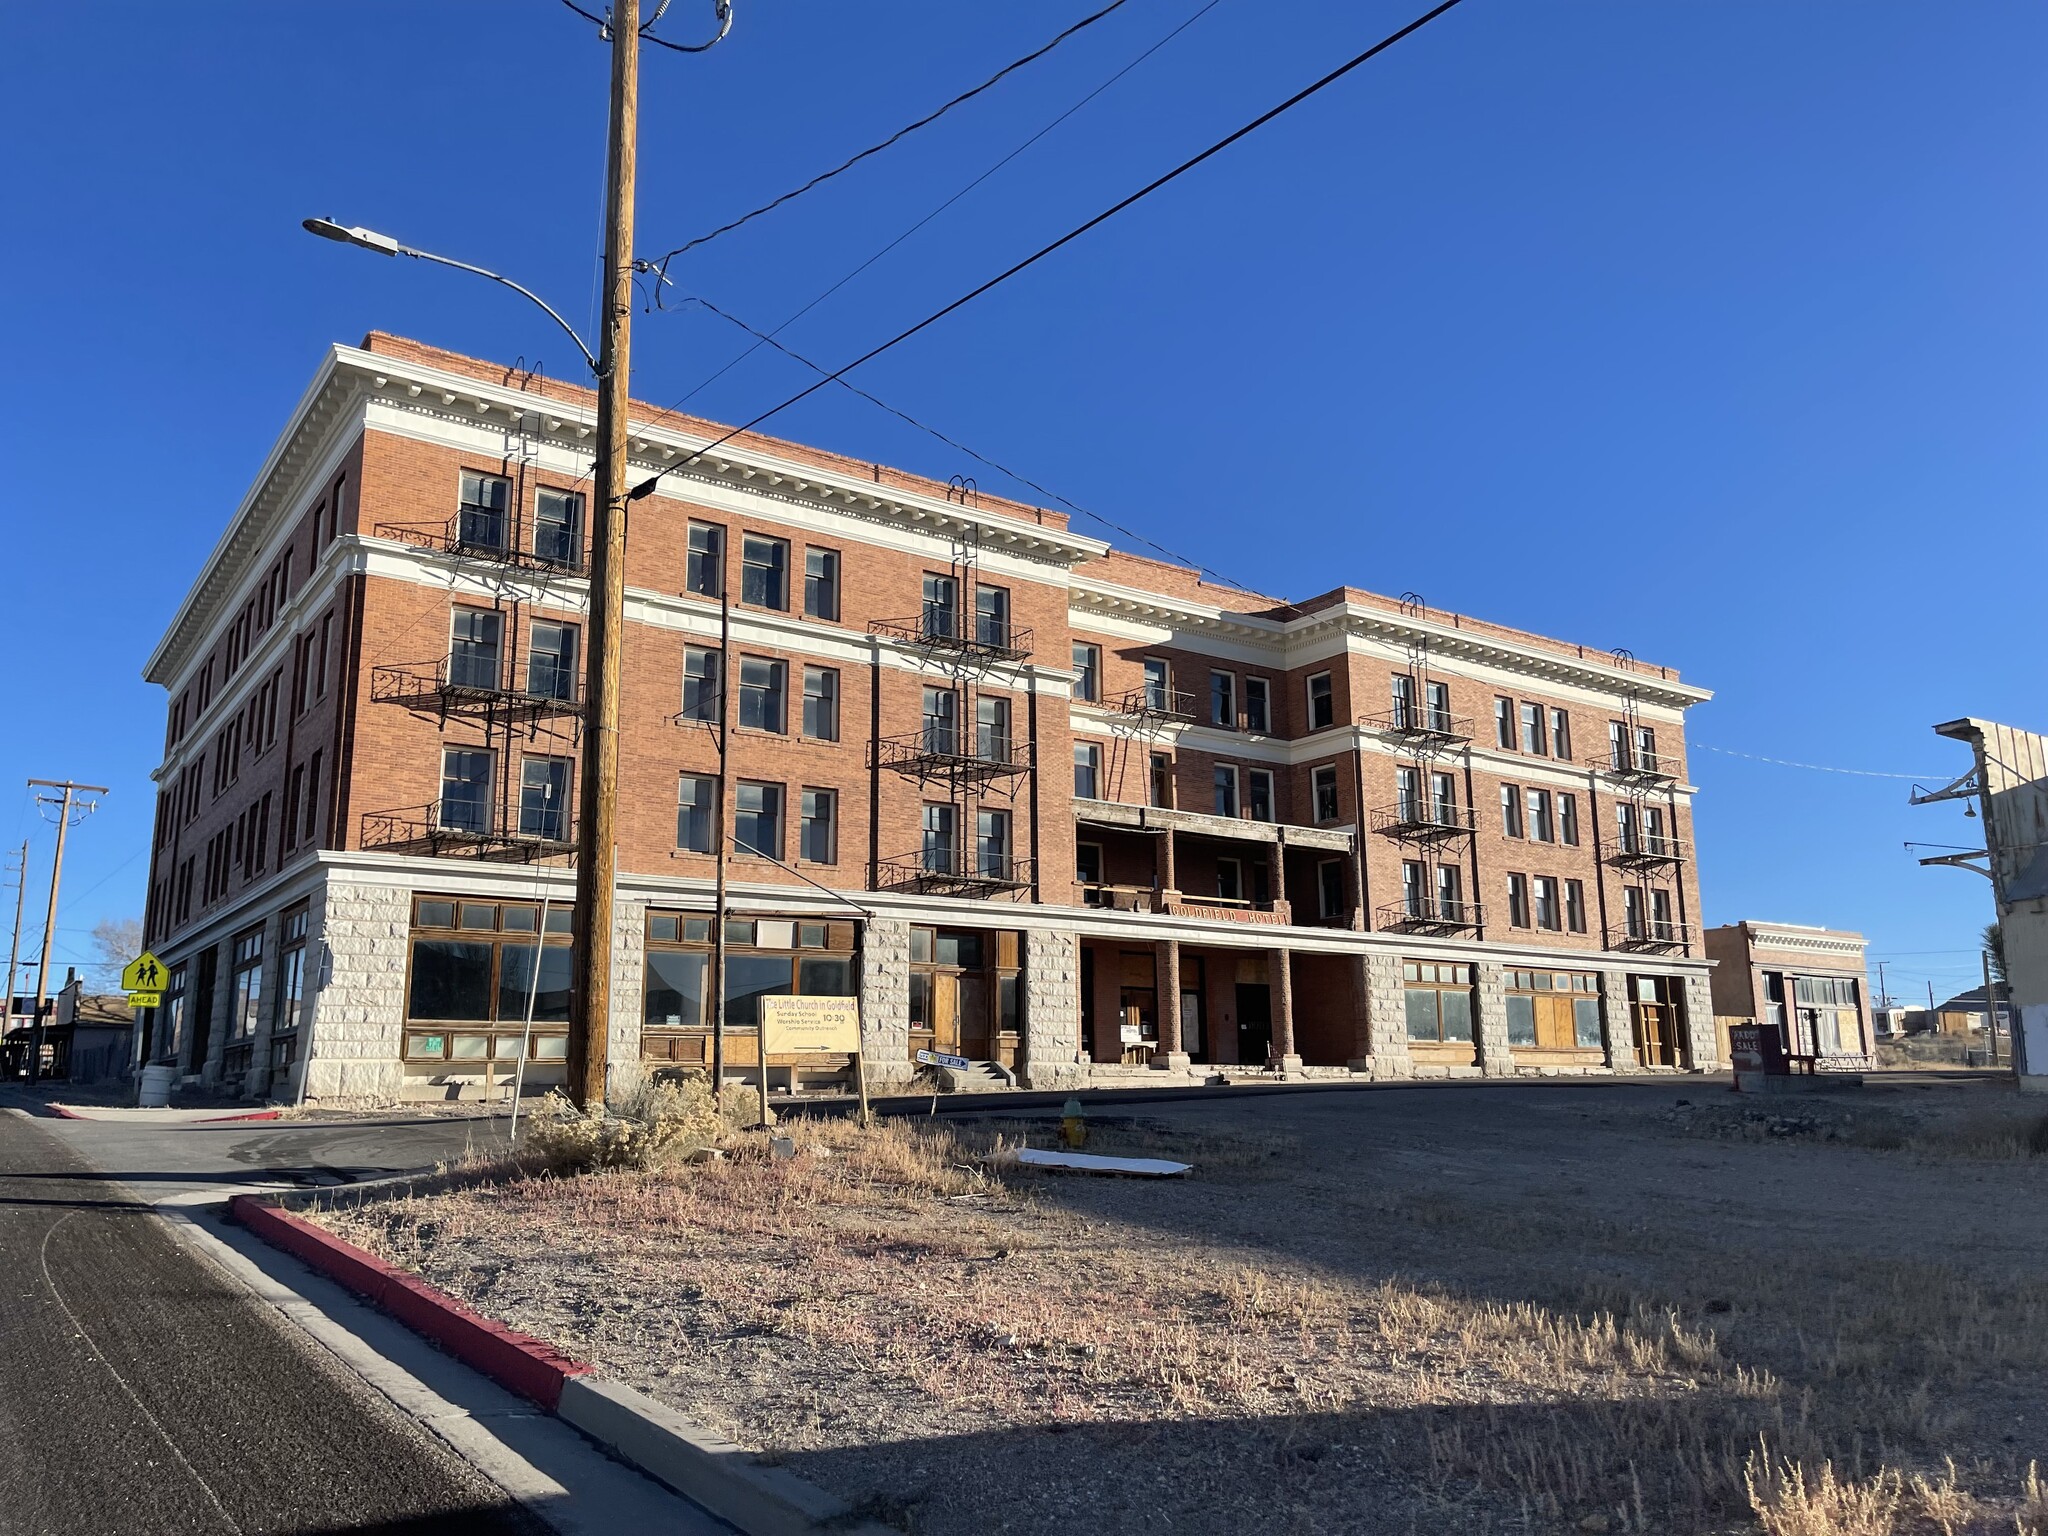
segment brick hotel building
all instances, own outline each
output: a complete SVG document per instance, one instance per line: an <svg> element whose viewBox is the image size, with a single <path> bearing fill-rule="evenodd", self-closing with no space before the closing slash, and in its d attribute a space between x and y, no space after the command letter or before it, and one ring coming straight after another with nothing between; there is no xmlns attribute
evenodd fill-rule
<svg viewBox="0 0 2048 1536"><path fill-rule="evenodd" d="M713 424L635 407L632 479L670 469L628 529L614 992L608 1046L614 1076L706 1061L721 597L732 601L729 1061L751 1066L757 998L778 992L859 996L871 1078L907 1080L919 1048L972 1057L986 1076L1042 1086L1263 1070L1387 1076L1707 1068L1716 1052L1699 910L1683 711L1708 696L1666 668L1347 588L1284 605L1079 536L1063 515L766 437L742 436L693 463ZM171 968L166 1004L139 1022L138 1050L210 1083L267 1096L437 1098L559 1083L565 1050L594 403L588 391L381 334L330 351L146 668L170 697L146 916L149 945ZM845 1060L789 1064L822 1081Z"/></svg>

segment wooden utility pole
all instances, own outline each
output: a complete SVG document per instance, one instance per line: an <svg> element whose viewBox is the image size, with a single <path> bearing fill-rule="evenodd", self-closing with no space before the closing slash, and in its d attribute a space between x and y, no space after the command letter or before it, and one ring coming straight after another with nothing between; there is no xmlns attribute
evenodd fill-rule
<svg viewBox="0 0 2048 1536"><path fill-rule="evenodd" d="M18 854L19 864L16 871L17 895L17 908L14 923L4 1009L4 1016L0 1016L0 1034L4 1034L7 1028L11 1026L19 957L19 942L25 902L26 874L28 861L29 843L25 839Z"/></svg>
<svg viewBox="0 0 2048 1536"><path fill-rule="evenodd" d="M30 788L43 787L59 791L60 795L38 795L38 804L58 804L57 832L46 920L41 943L28 1067L28 1080L33 1085L40 1077L40 1053L44 1038L43 1013L47 996L47 981L57 916L62 867L71 812L75 803L81 803L88 814L97 803L81 802L80 796L108 794L105 788L74 783L29 779Z"/></svg>
<svg viewBox="0 0 2048 1536"><path fill-rule="evenodd" d="M715 1102L722 1103L725 1064L726 928L728 904L729 828L728 800L731 786L729 758L730 734L730 681L732 673L729 583L724 558L726 545L720 541L721 636L719 658L717 777L714 809L715 889L709 993L712 1027L712 1086ZM765 1056L763 1052L763 1109L766 1101Z"/></svg>
<svg viewBox="0 0 2048 1536"><path fill-rule="evenodd" d="M1991 956L1988 948L1980 951L1987 1016L1987 1034L1990 1059L1989 1064L1995 1067L1998 1063L1998 1006L1992 983Z"/></svg>
<svg viewBox="0 0 2048 1536"><path fill-rule="evenodd" d="M586 712L578 827L577 876L573 950L575 971L567 1046L569 1095L580 1108L604 1104L609 1030L615 874L620 665L623 613L632 259L634 224L640 0L613 0L611 22L612 61L608 136L603 325L598 360L598 410L587 650Z"/></svg>

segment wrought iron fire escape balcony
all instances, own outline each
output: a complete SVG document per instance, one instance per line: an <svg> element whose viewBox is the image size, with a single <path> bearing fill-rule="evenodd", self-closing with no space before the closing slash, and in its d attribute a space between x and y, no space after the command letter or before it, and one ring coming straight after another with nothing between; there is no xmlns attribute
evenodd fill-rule
<svg viewBox="0 0 2048 1536"><path fill-rule="evenodd" d="M1111 705L1111 712L1145 726L1173 723L1182 724L1193 723L1196 718L1196 703L1192 693L1153 686L1146 686L1125 693Z"/></svg>
<svg viewBox="0 0 2048 1536"><path fill-rule="evenodd" d="M1380 714L1361 716L1360 725L1419 749L1439 749L1471 742L1474 727L1472 718L1410 704Z"/></svg>
<svg viewBox="0 0 2048 1536"><path fill-rule="evenodd" d="M1689 949L1692 942L1693 929L1691 924L1645 919L1627 927L1612 943L1615 950L1659 952Z"/></svg>
<svg viewBox="0 0 2048 1536"><path fill-rule="evenodd" d="M1036 875L1034 859L985 853L969 856L947 846L929 846L919 851L877 862L877 888L923 895L985 897L1030 888Z"/></svg>
<svg viewBox="0 0 2048 1536"><path fill-rule="evenodd" d="M543 525L532 528L530 540L520 521L509 514L465 510L444 521L378 523L373 530L375 536L469 560L527 571L573 575L582 573L583 559L579 532Z"/></svg>
<svg viewBox="0 0 2048 1536"><path fill-rule="evenodd" d="M1374 832L1405 841L1419 843L1435 843L1472 835L1476 825L1474 814L1471 809L1437 804L1417 799L1370 811L1370 825Z"/></svg>
<svg viewBox="0 0 2048 1536"><path fill-rule="evenodd" d="M1665 835L1640 832L1602 845L1602 856L1612 864L1625 868L1646 869L1678 864L1684 861L1683 847L1678 839Z"/></svg>
<svg viewBox="0 0 2048 1536"><path fill-rule="evenodd" d="M1034 764L1030 742L949 727L928 726L919 732L879 739L873 743L874 764L922 781L955 784L981 784L1030 772Z"/></svg>
<svg viewBox="0 0 2048 1536"><path fill-rule="evenodd" d="M1484 921L1483 907L1480 903L1422 898L1381 906L1375 910L1374 925L1376 929L1430 935L1441 935L1479 929Z"/></svg>
<svg viewBox="0 0 2048 1536"><path fill-rule="evenodd" d="M485 715L517 721L536 721L551 717L581 716L583 708L574 671L563 667L532 668L527 682L540 685L538 689L507 686L496 662L458 655L430 662L376 666L371 673L372 701L397 703L413 710L436 713L445 720L452 715Z"/></svg>
<svg viewBox="0 0 2048 1536"><path fill-rule="evenodd" d="M903 618L870 621L869 633L931 653L981 661L1020 661L1032 655L1034 632L985 615L964 615L950 608L928 607L921 614Z"/></svg>
<svg viewBox="0 0 2048 1536"><path fill-rule="evenodd" d="M1679 777L1676 760L1665 754L1632 750L1625 753L1618 753L1610 750L1581 758L1581 766L1595 770L1621 782L1646 787L1675 784Z"/></svg>
<svg viewBox="0 0 2048 1536"><path fill-rule="evenodd" d="M575 849L574 818L561 808L515 812L516 827L500 827L494 808L468 801L436 800L423 805L363 813L360 845L365 850L433 856L465 856L493 862L529 862L571 854Z"/></svg>

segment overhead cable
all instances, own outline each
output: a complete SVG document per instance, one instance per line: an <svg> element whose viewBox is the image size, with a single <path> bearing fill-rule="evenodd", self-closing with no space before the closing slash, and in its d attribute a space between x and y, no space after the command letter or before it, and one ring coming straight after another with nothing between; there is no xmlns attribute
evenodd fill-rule
<svg viewBox="0 0 2048 1536"><path fill-rule="evenodd" d="M766 421L917 334L1115 216L1330 85L1463 2L1459 0L1446 0L1238 129L1070 231L857 358L706 445L685 464ZM669 469L662 469L628 493L631 501L650 494Z"/></svg>
<svg viewBox="0 0 2048 1536"><path fill-rule="evenodd" d="M938 120L952 109L986 91L1007 76L1042 57L1068 39L1122 6L1127 0L1112 0L1103 8L1077 22L1034 51L1004 66L990 77L879 142L860 151L838 165L815 176L799 186L721 226L682 244L650 263L665 277L669 263L676 257L736 229L807 192L899 142L908 135Z"/></svg>

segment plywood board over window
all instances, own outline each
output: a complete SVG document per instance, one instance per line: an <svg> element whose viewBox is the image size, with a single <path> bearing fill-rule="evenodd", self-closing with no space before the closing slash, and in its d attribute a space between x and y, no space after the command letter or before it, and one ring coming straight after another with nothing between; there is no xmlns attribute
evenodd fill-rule
<svg viewBox="0 0 2048 1536"><path fill-rule="evenodd" d="M1518 1063L1530 1065L1563 1064L1590 1065L1604 1060L1602 1015L1598 976L1594 973L1515 970L1507 973L1506 1002L1508 1041Z"/></svg>

